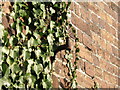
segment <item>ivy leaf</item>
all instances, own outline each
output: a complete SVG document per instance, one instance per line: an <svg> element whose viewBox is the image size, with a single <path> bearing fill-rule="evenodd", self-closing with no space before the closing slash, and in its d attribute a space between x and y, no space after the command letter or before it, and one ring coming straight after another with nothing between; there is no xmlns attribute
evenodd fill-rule
<svg viewBox="0 0 120 90"><path fill-rule="evenodd" d="M7 71L8 67L8 66L4 61L2 64L2 70L4 76Z"/></svg>
<svg viewBox="0 0 120 90"><path fill-rule="evenodd" d="M28 24L31 24L32 20L30 16L28 19Z"/></svg>
<svg viewBox="0 0 120 90"><path fill-rule="evenodd" d="M14 59L13 59L8 56L6 60L6 62L10 65L12 65L14 61Z"/></svg>
<svg viewBox="0 0 120 90"><path fill-rule="evenodd" d="M43 68L42 64L34 64L34 70L38 76L43 70Z"/></svg>
<svg viewBox="0 0 120 90"><path fill-rule="evenodd" d="M15 36L11 36L9 40L9 42L12 46L16 44L18 41L16 37Z"/></svg>
<svg viewBox="0 0 120 90"><path fill-rule="evenodd" d="M28 60L27 72L27 73L31 73L31 67L34 62L33 59L29 59L31 60Z"/></svg>
<svg viewBox="0 0 120 90"><path fill-rule="evenodd" d="M1 23L0 26L0 38L2 38L4 27Z"/></svg>
<svg viewBox="0 0 120 90"><path fill-rule="evenodd" d="M10 56L13 58L17 58L19 56L19 52L14 50L10 50Z"/></svg>
<svg viewBox="0 0 120 90"><path fill-rule="evenodd" d="M28 72L25 76L25 78L28 82L28 86L32 88L34 88L34 84L36 80L35 76L34 76L29 73Z"/></svg>
<svg viewBox="0 0 120 90"><path fill-rule="evenodd" d="M22 27L18 24L16 24L17 34L18 36L22 31Z"/></svg>
<svg viewBox="0 0 120 90"><path fill-rule="evenodd" d="M49 34L47 37L47 38L49 45L53 45L54 43L53 42L55 39L53 35L54 34Z"/></svg>
<svg viewBox="0 0 120 90"><path fill-rule="evenodd" d="M55 11L51 6L50 8L51 14L55 13Z"/></svg>
<svg viewBox="0 0 120 90"><path fill-rule="evenodd" d="M40 39L40 35L36 32L34 32L33 35L34 35L36 39Z"/></svg>
<svg viewBox="0 0 120 90"><path fill-rule="evenodd" d="M26 25L26 36L28 33L31 34L31 32L28 25L27 27Z"/></svg>
<svg viewBox="0 0 120 90"><path fill-rule="evenodd" d="M55 22L54 21L50 21L50 29L52 30L55 25Z"/></svg>
<svg viewBox="0 0 120 90"><path fill-rule="evenodd" d="M4 46L2 49L2 52L8 55L9 53L9 49L8 48Z"/></svg>
<svg viewBox="0 0 120 90"><path fill-rule="evenodd" d="M30 58L31 54L29 51L25 50L23 50L23 59L25 60Z"/></svg>
<svg viewBox="0 0 120 90"><path fill-rule="evenodd" d="M25 10L20 9L19 12L20 16L23 16L21 17L27 16L27 14Z"/></svg>
<svg viewBox="0 0 120 90"><path fill-rule="evenodd" d="M45 10L45 5L43 4L41 4L40 7L44 12Z"/></svg>
<svg viewBox="0 0 120 90"><path fill-rule="evenodd" d="M36 53L37 58L39 58L41 54L41 50L40 49L36 49L38 50L35 50L35 55Z"/></svg>
<svg viewBox="0 0 120 90"><path fill-rule="evenodd" d="M19 66L16 62L14 62L11 67L12 73L17 73L22 70L20 68Z"/></svg>
<svg viewBox="0 0 120 90"><path fill-rule="evenodd" d="M15 73L11 73L11 78L12 76L13 81L15 81L16 75Z"/></svg>

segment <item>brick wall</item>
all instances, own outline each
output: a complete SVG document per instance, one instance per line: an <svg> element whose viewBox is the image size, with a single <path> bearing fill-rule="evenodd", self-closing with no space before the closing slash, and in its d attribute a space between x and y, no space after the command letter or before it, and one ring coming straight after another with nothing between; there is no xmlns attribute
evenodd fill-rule
<svg viewBox="0 0 120 90"><path fill-rule="evenodd" d="M77 72L77 76L78 88L90 88L95 86L96 83L99 88L118 88L119 85L120 87L120 67L119 69L120 63L120 45L120 32L119 28L120 24L120 3L114 2L72 2L70 8L71 15L70 22L77 31L77 35L79 39L79 46L80 50L79 54L81 58L77 63L78 68ZM66 60L64 59L65 51L63 50L59 52L58 52L56 57L56 61L54 63L55 72L53 74L53 87L55 88L62 87L67 88L69 84L69 80L70 78L68 75L69 70L66 66ZM70 33L71 38L69 40L69 45L72 50L74 45L75 44L73 35ZM9 4L8 2L5 6L4 4L5 11L4 9L5 14L10 12L8 8ZM7 22L5 17L2 21ZM4 23L4 26L7 27L7 23Z"/></svg>
<svg viewBox="0 0 120 90"><path fill-rule="evenodd" d="M119 28L120 24L120 17L119 19L120 13L120 4L117 2L72 2L70 8L71 16L70 21L73 26L77 31L77 35L80 40L79 43L80 52L79 54L81 58L78 62L77 65L78 65L77 76L78 88L90 88L95 86L96 83L99 88L118 88L120 85L120 67L119 69L120 63L120 56L119 52L120 48L119 49L120 41L120 32ZM66 66L66 62L64 59L64 50L60 52L59 52L54 63L55 71L53 75L53 84L54 88L62 87L67 88L68 83L69 79L68 73L68 69ZM73 38L71 33L71 39L69 40L70 46L72 49L75 42L74 41L74 36Z"/></svg>

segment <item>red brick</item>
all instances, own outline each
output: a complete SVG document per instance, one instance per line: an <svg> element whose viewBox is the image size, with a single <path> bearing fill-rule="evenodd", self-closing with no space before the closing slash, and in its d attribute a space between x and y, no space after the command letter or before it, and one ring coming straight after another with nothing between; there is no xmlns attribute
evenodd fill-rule
<svg viewBox="0 0 120 90"><path fill-rule="evenodd" d="M70 9L72 12L74 9L74 2L71 2Z"/></svg>
<svg viewBox="0 0 120 90"><path fill-rule="evenodd" d="M88 4L89 6L88 2L78 2L82 8L88 10ZM79 1L80 0L78 0L78 1Z"/></svg>
<svg viewBox="0 0 120 90"><path fill-rule="evenodd" d="M99 44L102 49L106 50L106 43L104 39L100 39Z"/></svg>
<svg viewBox="0 0 120 90"><path fill-rule="evenodd" d="M83 34L83 44L86 46L91 49L92 41L91 37L87 36L89 35Z"/></svg>
<svg viewBox="0 0 120 90"><path fill-rule="evenodd" d="M90 88L94 87L94 83L93 79L87 76L85 79L87 81L83 83L87 84L86 85L86 88Z"/></svg>
<svg viewBox="0 0 120 90"><path fill-rule="evenodd" d="M99 66L99 64L100 62L98 57L94 55L92 55L94 64L97 66Z"/></svg>
<svg viewBox="0 0 120 90"><path fill-rule="evenodd" d="M109 53L113 53L112 50L112 45L110 43L106 43L107 50Z"/></svg>
<svg viewBox="0 0 120 90"><path fill-rule="evenodd" d="M95 73L95 69L93 65L87 62L85 62L85 69L86 73L92 77L93 77Z"/></svg>
<svg viewBox="0 0 120 90"><path fill-rule="evenodd" d="M85 64L83 60L81 59L77 61L77 65L78 69L80 69L85 72Z"/></svg>
<svg viewBox="0 0 120 90"><path fill-rule="evenodd" d="M107 52L105 52L105 58L104 59L108 61L110 61L110 57L111 55Z"/></svg>
<svg viewBox="0 0 120 90"><path fill-rule="evenodd" d="M59 84L58 79L55 75L52 75L53 84L52 82L53 88L59 88Z"/></svg>
<svg viewBox="0 0 120 90"><path fill-rule="evenodd" d="M100 48L97 48L97 52L100 57L105 58L105 51Z"/></svg>
<svg viewBox="0 0 120 90"><path fill-rule="evenodd" d="M112 51L115 56L119 57L119 54L118 49L113 46L112 47Z"/></svg>
<svg viewBox="0 0 120 90"><path fill-rule="evenodd" d="M76 80L78 83L78 85L80 85L84 87L85 87L85 82L84 84L85 80L85 75L84 75L81 73L77 71L77 75L76 73L77 77Z"/></svg>
<svg viewBox="0 0 120 90"><path fill-rule="evenodd" d="M83 34L81 30L77 30L77 37L79 38L79 42L83 42Z"/></svg>
<svg viewBox="0 0 120 90"><path fill-rule="evenodd" d="M78 83L78 85L83 86L81 87L89 88L93 87L94 83L94 82L91 78L87 77L83 74L77 71L77 79L76 79Z"/></svg>
<svg viewBox="0 0 120 90"><path fill-rule="evenodd" d="M111 79L110 75L111 76L108 72L103 72L104 80L108 81L109 83L110 81L110 77Z"/></svg>
<svg viewBox="0 0 120 90"><path fill-rule="evenodd" d="M94 6L96 5L92 2L89 2L88 7L88 8L94 12L94 13L98 14L100 10L97 6Z"/></svg>
<svg viewBox="0 0 120 90"><path fill-rule="evenodd" d="M110 61L111 63L116 65L119 66L120 66L120 65L119 61L120 63L119 59L112 55L110 57Z"/></svg>
<svg viewBox="0 0 120 90"><path fill-rule="evenodd" d="M76 15L80 16L81 14L80 13L80 9L79 4L74 3L74 11Z"/></svg>
<svg viewBox="0 0 120 90"><path fill-rule="evenodd" d="M91 15L91 19L92 21L95 25L99 23L98 18L93 12Z"/></svg>
<svg viewBox="0 0 120 90"><path fill-rule="evenodd" d="M96 24L91 23L90 27L91 25L91 31L92 31L99 36L101 36L101 32L99 31L101 31L98 26L94 25Z"/></svg>
<svg viewBox="0 0 120 90"><path fill-rule="evenodd" d="M95 70L95 76L96 76L102 79L103 78L103 74L101 69L96 67Z"/></svg>
<svg viewBox="0 0 120 90"><path fill-rule="evenodd" d="M81 18L83 19L88 23L90 23L90 15L91 13L89 11L82 8L80 8Z"/></svg>

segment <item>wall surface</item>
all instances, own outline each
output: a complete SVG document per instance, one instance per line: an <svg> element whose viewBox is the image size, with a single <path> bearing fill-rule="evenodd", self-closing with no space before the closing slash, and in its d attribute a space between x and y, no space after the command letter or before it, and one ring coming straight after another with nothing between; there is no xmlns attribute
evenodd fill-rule
<svg viewBox="0 0 120 90"><path fill-rule="evenodd" d="M120 23L120 4L117 2L72 2L70 9L71 15L70 23L71 21L71 23L77 31L77 35L80 39L79 44L80 52L79 54L81 58L78 62L77 79L78 84L78 88L89 88L97 86L97 87L102 88L118 88L120 85L120 67L119 69L120 63L120 44L120 27L119 29ZM69 79L68 73L68 69L65 65L66 61L64 59L64 50L60 51L62 52L59 52L56 58L57 59L54 66L55 68L55 72L53 75L53 84L54 88L62 87L67 88L68 83L67 82ZM71 47L69 48L73 48L74 43L74 38L71 32L70 34L71 38L69 42L70 42L69 46Z"/></svg>
<svg viewBox="0 0 120 90"><path fill-rule="evenodd" d="M71 15L70 22L77 31L77 35L80 41L78 42L80 50L79 55L82 58L78 61L77 66L78 66L77 75L78 88L89 88L97 86L97 87L102 88L118 88L120 85L120 67L119 69L120 63L120 27L120 8L120 4L116 2L72 2L70 8ZM64 58L65 52L63 49L62 51L57 53L56 60L54 63L55 71L53 74L53 87L55 88L62 87L67 88L69 84L68 82L70 78L68 75L69 70L66 66L66 61ZM73 34L70 30L70 34L71 38L69 40L69 45L71 49L74 49L74 43L75 45ZM4 11L5 13L9 13L11 11L7 8L9 7L9 2L4 5L5 10ZM5 27L9 27L8 24L12 22L10 19L9 23L5 18L3 18L3 22ZM73 64L74 60L74 58L72 62Z"/></svg>

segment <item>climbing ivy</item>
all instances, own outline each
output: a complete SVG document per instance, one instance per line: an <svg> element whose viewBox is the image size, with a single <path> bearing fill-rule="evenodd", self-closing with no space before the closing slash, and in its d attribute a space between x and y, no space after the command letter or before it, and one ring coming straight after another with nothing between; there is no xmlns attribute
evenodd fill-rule
<svg viewBox="0 0 120 90"><path fill-rule="evenodd" d="M8 30L8 28L4 28L1 24L0 27L2 31L2 46L3 44L2 52L3 50L2 57L2 79L0 79L0 87L5 88L42 88L52 88L52 80L51 76L53 71L52 63L54 62L56 53L59 51L61 46L67 46L66 44L69 37L67 31L69 27L73 27L67 22L69 12L68 11L70 4L70 2L67 3L63 2L16 2L11 4L13 4L13 6L12 11L10 15L13 19L14 21L10 26L10 30ZM75 88L76 86L76 71L77 67L76 63L78 59L77 54L74 55L76 55L75 62L72 68L71 63L71 50L67 50L67 47L66 48L66 58L68 61L68 67L71 73L71 83L70 88ZM75 49L76 54L79 51L77 47L77 45L75 45L76 51ZM76 36L75 41L76 43L78 40ZM77 33L74 31L73 29L73 33ZM15 32L13 32L9 31L11 30Z"/></svg>

